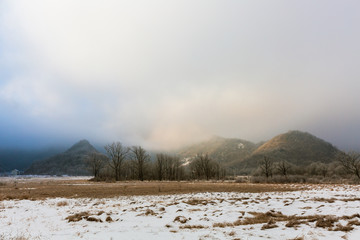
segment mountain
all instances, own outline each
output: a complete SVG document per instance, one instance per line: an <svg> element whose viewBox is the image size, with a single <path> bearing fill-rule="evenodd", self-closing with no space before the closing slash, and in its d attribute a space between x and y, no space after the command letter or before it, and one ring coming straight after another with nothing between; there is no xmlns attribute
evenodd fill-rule
<svg viewBox="0 0 360 240"><path fill-rule="evenodd" d="M286 161L296 166L304 167L309 165L314 162L325 163L331 163L336 159L336 155L343 153L331 144L306 132L296 131L291 131L279 135L264 143L253 152L251 156L244 160L241 164L239 162L235 167L243 169L246 173L246 169L252 169L257 167L258 161L263 159L265 156L275 161Z"/></svg>
<svg viewBox="0 0 360 240"><path fill-rule="evenodd" d="M263 143L256 144L240 139L229 139L217 137L205 142L188 147L178 152L181 157L185 159L194 157L198 153L208 153L210 157L219 162L226 168L239 173L248 174L258 167L258 162L266 156L276 162L284 160L296 166L306 166L314 162L331 163L341 151L340 151L331 144L308 133L299 131L290 131L279 135Z"/></svg>
<svg viewBox="0 0 360 240"><path fill-rule="evenodd" d="M9 172L14 169L19 169L17 170L23 171L29 167L35 160L42 160L59 153L63 151L64 149L60 147L51 147L53 148L35 149L19 149L21 148L13 149L0 149L0 173Z"/></svg>
<svg viewBox="0 0 360 240"><path fill-rule="evenodd" d="M224 138L216 136L207 141L184 148L176 153L183 158L194 158L197 154L201 153L208 154L212 159L216 159L217 161L222 163L223 166L228 167L232 166L235 163L240 162L250 156L256 150L259 145L245 140L233 138Z"/></svg>
<svg viewBox="0 0 360 240"><path fill-rule="evenodd" d="M86 165L85 160L88 155L92 153L98 151L86 140L82 140L77 143L64 152L43 160L35 161L25 172L25 174L42 175L89 175L88 167Z"/></svg>

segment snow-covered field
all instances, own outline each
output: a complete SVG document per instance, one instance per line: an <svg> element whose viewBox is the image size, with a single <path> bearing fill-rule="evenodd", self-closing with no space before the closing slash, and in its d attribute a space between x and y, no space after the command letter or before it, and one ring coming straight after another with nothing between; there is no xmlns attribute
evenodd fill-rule
<svg viewBox="0 0 360 240"><path fill-rule="evenodd" d="M6 200L0 202L0 239L360 239L360 187L348 185L313 185L311 189L292 192L236 193L205 193L174 195L146 196L137 196L97 199L84 198L78 199L57 198L33 201L29 200Z"/></svg>

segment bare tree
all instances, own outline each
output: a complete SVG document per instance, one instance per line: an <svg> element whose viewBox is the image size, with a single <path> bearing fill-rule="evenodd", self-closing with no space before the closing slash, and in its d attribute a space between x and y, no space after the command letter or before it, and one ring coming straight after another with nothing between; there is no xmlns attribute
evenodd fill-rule
<svg viewBox="0 0 360 240"><path fill-rule="evenodd" d="M178 180L182 177L181 164L180 160L178 156L173 156L165 155L165 175L167 180Z"/></svg>
<svg viewBox="0 0 360 240"><path fill-rule="evenodd" d="M164 177L165 169L165 167L166 155L161 153L156 155L156 161L155 165L157 176L159 181L162 181Z"/></svg>
<svg viewBox="0 0 360 240"><path fill-rule="evenodd" d="M264 155L264 159L260 162L260 168L262 172L263 176L264 174L267 180L268 178L271 177L272 177L273 169L273 163L271 159L265 156Z"/></svg>
<svg viewBox="0 0 360 240"><path fill-rule="evenodd" d="M284 161L280 161L282 162L279 162L276 166L277 171L286 178L287 178L288 173L291 167L289 163L288 165L288 162Z"/></svg>
<svg viewBox="0 0 360 240"><path fill-rule="evenodd" d="M208 180L214 176L215 176L215 170L218 169L218 170L221 168L216 168L216 163L207 155L209 154L197 154L197 155L194 160L191 164L192 172L197 178L200 178L205 177L207 181Z"/></svg>
<svg viewBox="0 0 360 240"><path fill-rule="evenodd" d="M86 162L91 170L92 174L93 174L95 179L98 178L101 170L105 165L107 161L107 157L101 153L93 152L87 157Z"/></svg>
<svg viewBox="0 0 360 240"><path fill-rule="evenodd" d="M360 178L360 154L355 152L351 152L347 154L343 154L338 156L338 160L342 166L346 173L355 175L359 180Z"/></svg>
<svg viewBox="0 0 360 240"><path fill-rule="evenodd" d="M138 180L143 181L144 179L144 172L146 163L150 160L150 156L146 153L145 149L144 149L140 146L133 146L131 149L131 151L133 155L133 161L138 174Z"/></svg>
<svg viewBox="0 0 360 240"><path fill-rule="evenodd" d="M109 144L104 147L109 157L110 162L109 163L110 167L113 169L115 176L115 180L118 181L121 179L122 166L124 161L126 160L129 150L128 148L123 146L120 142L115 142L111 144Z"/></svg>
<svg viewBox="0 0 360 240"><path fill-rule="evenodd" d="M325 178L328 174L329 170L329 166L328 165L324 163L320 163L318 167L319 171L320 174Z"/></svg>

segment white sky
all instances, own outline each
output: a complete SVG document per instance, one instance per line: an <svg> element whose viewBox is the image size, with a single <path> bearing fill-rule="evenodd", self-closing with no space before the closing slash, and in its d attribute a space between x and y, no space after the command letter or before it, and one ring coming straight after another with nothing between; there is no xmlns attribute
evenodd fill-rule
<svg viewBox="0 0 360 240"><path fill-rule="evenodd" d="M341 148L360 148L359 122L360 56L360 1L285 1L237 1L203 0L159 1L133 0L129 1L61 0L0 0L0 109L2 113L0 123L0 141L2 145L41 144L57 140L75 141L84 138L100 143L120 140L127 144L141 144L148 148L172 148L204 139L212 135L243 138L253 141L267 140L275 135L294 129L311 132Z"/></svg>

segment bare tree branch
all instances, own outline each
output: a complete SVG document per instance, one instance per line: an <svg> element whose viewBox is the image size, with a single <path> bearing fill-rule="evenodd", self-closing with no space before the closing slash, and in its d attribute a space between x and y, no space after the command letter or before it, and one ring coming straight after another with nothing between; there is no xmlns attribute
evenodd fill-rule
<svg viewBox="0 0 360 240"><path fill-rule="evenodd" d="M123 147L121 143L119 142L114 142L114 143L107 145L104 147L108 155L110 160L109 165L114 171L116 181L119 181L121 178L121 174L123 162L126 160L129 150L127 147Z"/></svg>
<svg viewBox="0 0 360 240"><path fill-rule="evenodd" d="M342 166L346 173L347 172L348 174L352 174L355 175L359 180L360 178L360 154L355 152L351 152L347 154L343 154L338 156L338 160Z"/></svg>
<svg viewBox="0 0 360 240"><path fill-rule="evenodd" d="M131 149L131 151L133 155L133 159L138 175L138 180L143 181L144 179L144 172L146 163L150 160L150 156L146 153L145 149L144 149L140 146L133 146Z"/></svg>
<svg viewBox="0 0 360 240"><path fill-rule="evenodd" d="M263 176L264 174L267 179L270 177L272 177L273 171L273 163L271 159L265 156L264 155L264 159L260 162L260 168L262 172Z"/></svg>
<svg viewBox="0 0 360 240"><path fill-rule="evenodd" d="M99 177L100 172L101 170L105 165L107 160L105 155L95 152L93 153L92 153L87 157L86 161L92 172L95 178Z"/></svg>

